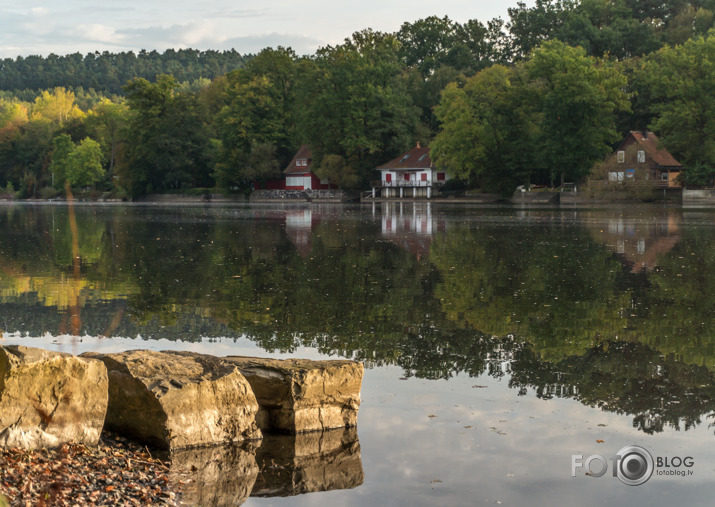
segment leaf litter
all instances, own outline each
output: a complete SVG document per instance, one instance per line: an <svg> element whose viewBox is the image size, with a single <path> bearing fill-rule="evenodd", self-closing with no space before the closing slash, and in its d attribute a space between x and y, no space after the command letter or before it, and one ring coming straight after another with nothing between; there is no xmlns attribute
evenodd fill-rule
<svg viewBox="0 0 715 507"><path fill-rule="evenodd" d="M70 443L55 449L41 449L32 451L12 448L0 450L0 505L66 506L83 505L179 505L181 484L171 483L168 462L151 455L147 448L117 436L104 432L98 446L90 448L82 444Z"/></svg>

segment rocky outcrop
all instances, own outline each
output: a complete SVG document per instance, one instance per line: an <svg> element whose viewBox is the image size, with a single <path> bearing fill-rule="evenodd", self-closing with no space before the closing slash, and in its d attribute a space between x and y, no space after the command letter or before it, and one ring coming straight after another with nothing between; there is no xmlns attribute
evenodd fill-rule
<svg viewBox="0 0 715 507"><path fill-rule="evenodd" d="M266 431L293 433L322 430L355 426L360 402L360 391L364 369L362 364L354 361L341 360L316 361L300 359L288 359L284 360L231 356L222 358L237 366L249 382L260 407L257 417L257 422L260 428Z"/></svg>
<svg viewBox="0 0 715 507"><path fill-rule="evenodd" d="M256 480L251 496L264 497L291 496L314 492L347 489L352 489L362 484L364 479L359 442L356 427L292 435L269 435L263 441L257 451L256 460L261 471Z"/></svg>
<svg viewBox="0 0 715 507"><path fill-rule="evenodd" d="M108 400L107 393L108 385L107 370L103 363L66 354L17 345L0 347L0 446L33 449L45 447L56 447L71 441L96 446L103 426Z"/></svg>
<svg viewBox="0 0 715 507"><path fill-rule="evenodd" d="M262 438L255 421L258 405L250 385L234 365L213 356L193 354L187 355L141 350L110 354L85 353L81 356L100 359L107 366L109 381L109 402L106 421L107 428L155 447L173 449Z"/></svg>
<svg viewBox="0 0 715 507"><path fill-rule="evenodd" d="M335 360L317 361L302 359L288 359L284 360L238 356L228 356L221 359L236 366L249 382L259 405L256 421L262 431L285 433L295 433L357 426L357 415L360 403L360 391L364 369L362 363L348 360ZM198 353L173 351L169 353L186 357L205 357Z"/></svg>

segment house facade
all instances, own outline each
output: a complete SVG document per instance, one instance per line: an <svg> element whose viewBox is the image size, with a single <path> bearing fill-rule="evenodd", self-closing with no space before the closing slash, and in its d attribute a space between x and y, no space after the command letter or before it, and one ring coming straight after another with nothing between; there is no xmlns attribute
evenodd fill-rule
<svg viewBox="0 0 715 507"><path fill-rule="evenodd" d="M338 188L334 185L331 185L327 179L319 179L312 171L312 154L310 149L307 145L303 145L299 149L283 172L285 179L285 190L326 190Z"/></svg>
<svg viewBox="0 0 715 507"><path fill-rule="evenodd" d="M681 188L678 178L684 167L668 151L659 146L659 138L651 131L632 131L621 143L608 161L608 181L614 183L641 180L655 180L658 187L667 188Z"/></svg>
<svg viewBox="0 0 715 507"><path fill-rule="evenodd" d="M419 197L430 198L450 177L446 172L435 167L430 159L430 149L426 147L421 147L419 143L415 147L392 160L376 168L381 174L381 180L371 182L373 198L377 196L378 190L382 198L415 198Z"/></svg>

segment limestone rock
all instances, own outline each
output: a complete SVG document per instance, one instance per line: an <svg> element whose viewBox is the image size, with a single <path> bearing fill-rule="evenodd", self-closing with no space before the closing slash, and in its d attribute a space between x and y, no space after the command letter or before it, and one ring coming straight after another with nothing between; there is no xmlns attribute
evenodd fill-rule
<svg viewBox="0 0 715 507"><path fill-rule="evenodd" d="M108 401L107 396L108 383L106 367L101 362L76 357L68 354L17 345L0 347L0 446L33 449L58 446L71 441L96 446L103 426Z"/></svg>
<svg viewBox="0 0 715 507"><path fill-rule="evenodd" d="M173 449L262 438L255 420L258 405L250 386L241 373L232 365L215 357L203 355L182 355L144 350L136 350L119 353L109 354L86 353L82 356L97 358L106 363L109 380L109 403L106 422L107 428L155 447Z"/></svg>
<svg viewBox="0 0 715 507"><path fill-rule="evenodd" d="M257 452L256 459L261 472L255 482L251 496L264 497L291 496L313 492L356 488L362 484L364 479L359 443L356 428L355 427L289 435L266 435Z"/></svg>
<svg viewBox="0 0 715 507"><path fill-rule="evenodd" d="M354 361L339 360L316 361L300 359L291 359L281 360L234 356L222 358L237 366L249 382L258 401L260 408L257 417L258 426L265 431L273 431L291 433L322 430L355 426L360 402L360 391L364 369L362 364Z"/></svg>

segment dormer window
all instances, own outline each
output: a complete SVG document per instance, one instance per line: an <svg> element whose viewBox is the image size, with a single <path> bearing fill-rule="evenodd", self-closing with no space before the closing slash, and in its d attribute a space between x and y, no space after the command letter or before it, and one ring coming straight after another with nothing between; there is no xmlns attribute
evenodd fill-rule
<svg viewBox="0 0 715 507"><path fill-rule="evenodd" d="M617 162L620 163L624 163L625 161L625 151L618 151L617 154Z"/></svg>
<svg viewBox="0 0 715 507"><path fill-rule="evenodd" d="M307 167L308 163L307 159L297 159L296 162L296 166L299 167Z"/></svg>

